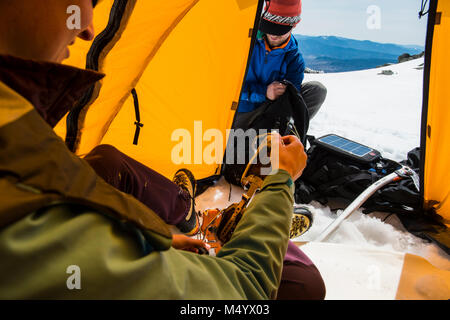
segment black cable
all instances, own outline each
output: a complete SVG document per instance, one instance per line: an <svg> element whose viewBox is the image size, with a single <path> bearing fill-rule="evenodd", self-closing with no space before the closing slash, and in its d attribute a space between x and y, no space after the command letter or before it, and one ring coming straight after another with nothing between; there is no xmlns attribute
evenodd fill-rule
<svg viewBox="0 0 450 320"><path fill-rule="evenodd" d="M425 8L428 2L428 0L422 0L421 7L421 9L419 13L419 19L420 19L427 14L428 14L429 10L425 11Z"/></svg>

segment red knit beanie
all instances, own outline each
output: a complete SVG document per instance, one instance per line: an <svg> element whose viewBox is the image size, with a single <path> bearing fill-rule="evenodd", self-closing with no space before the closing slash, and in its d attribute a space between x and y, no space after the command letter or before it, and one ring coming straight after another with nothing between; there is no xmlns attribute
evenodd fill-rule
<svg viewBox="0 0 450 320"><path fill-rule="evenodd" d="M260 22L260 26L259 27L262 32L266 34L278 35L282 35L287 33L300 22L301 18L301 0L271 0L266 2L266 6Z"/></svg>

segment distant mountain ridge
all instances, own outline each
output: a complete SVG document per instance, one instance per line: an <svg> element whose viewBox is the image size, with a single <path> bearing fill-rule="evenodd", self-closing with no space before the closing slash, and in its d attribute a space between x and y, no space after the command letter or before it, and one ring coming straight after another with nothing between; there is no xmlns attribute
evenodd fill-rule
<svg viewBox="0 0 450 320"><path fill-rule="evenodd" d="M366 40L357 40L334 36L308 36L296 34L294 36L299 43L299 47L308 68L315 70L320 70L326 72L341 72L361 70L373 68L388 63L397 63L399 56L405 53L414 54L418 54L424 50L424 46L412 45L404 45L380 43Z"/></svg>

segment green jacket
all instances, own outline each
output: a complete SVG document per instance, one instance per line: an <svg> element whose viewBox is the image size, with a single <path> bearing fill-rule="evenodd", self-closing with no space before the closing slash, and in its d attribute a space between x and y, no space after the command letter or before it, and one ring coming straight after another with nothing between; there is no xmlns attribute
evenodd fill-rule
<svg viewBox="0 0 450 320"><path fill-rule="evenodd" d="M62 108L70 108L74 101L73 92L67 92L68 99L61 99L61 92L56 92L58 99L51 99L52 78L34 77L29 74L51 70L50 75L63 75L54 86L82 92L77 79L87 83L98 80L94 73L60 65L38 64L0 56L0 299L44 298L71 299L261 299L274 298L280 281L284 255L287 249L290 222L293 209L293 183L288 173L282 170L277 174L266 178L261 192L255 196L240 222L231 240L222 248L217 257L205 256L171 248L171 235L166 225L157 215L132 197L116 190L97 177L87 163L73 155L51 128L65 113L60 111L56 119L48 115L55 109L40 105L37 101L54 101L62 104ZM72 278L70 266L79 266L81 289L69 289L67 284ZM12 70L15 77L5 76L4 60L10 65L28 66ZM34 79L35 83L25 85L16 79ZM34 95L29 95L29 87L33 87ZM34 90L43 86L46 90ZM39 91L39 100L34 96Z"/></svg>

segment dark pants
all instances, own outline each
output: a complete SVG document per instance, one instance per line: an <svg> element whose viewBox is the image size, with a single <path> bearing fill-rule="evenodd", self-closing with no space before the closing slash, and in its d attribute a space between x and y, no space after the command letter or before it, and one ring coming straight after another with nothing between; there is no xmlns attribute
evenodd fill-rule
<svg viewBox="0 0 450 320"><path fill-rule="evenodd" d="M113 186L121 191L132 195L155 212L168 224L175 225L184 219L188 213L190 205L188 195L174 183L158 173L122 153L112 146L108 145L100 145L92 150L85 158L100 177ZM323 299L325 295L325 287L321 275L315 266L297 246L290 242L285 257L282 274L282 278L278 294L278 299Z"/></svg>
<svg viewBox="0 0 450 320"><path fill-rule="evenodd" d="M324 299L326 292L325 284L319 271L311 260L293 243L289 241L287 251L283 263L282 275L277 298L279 300L320 300Z"/></svg>
<svg viewBox="0 0 450 320"><path fill-rule="evenodd" d="M312 82L307 82L302 84L300 92L304 100L308 110L309 114L310 120L315 116L321 107L325 100L327 95L327 90L325 86L319 82L315 81L310 81Z"/></svg>
<svg viewBox="0 0 450 320"><path fill-rule="evenodd" d="M106 182L122 192L132 195L156 213L168 224L175 225L182 221L188 214L190 207L189 195L170 180L153 170L122 153L112 146L108 145L100 145L95 148L84 158L96 172L98 176L104 179Z"/></svg>

